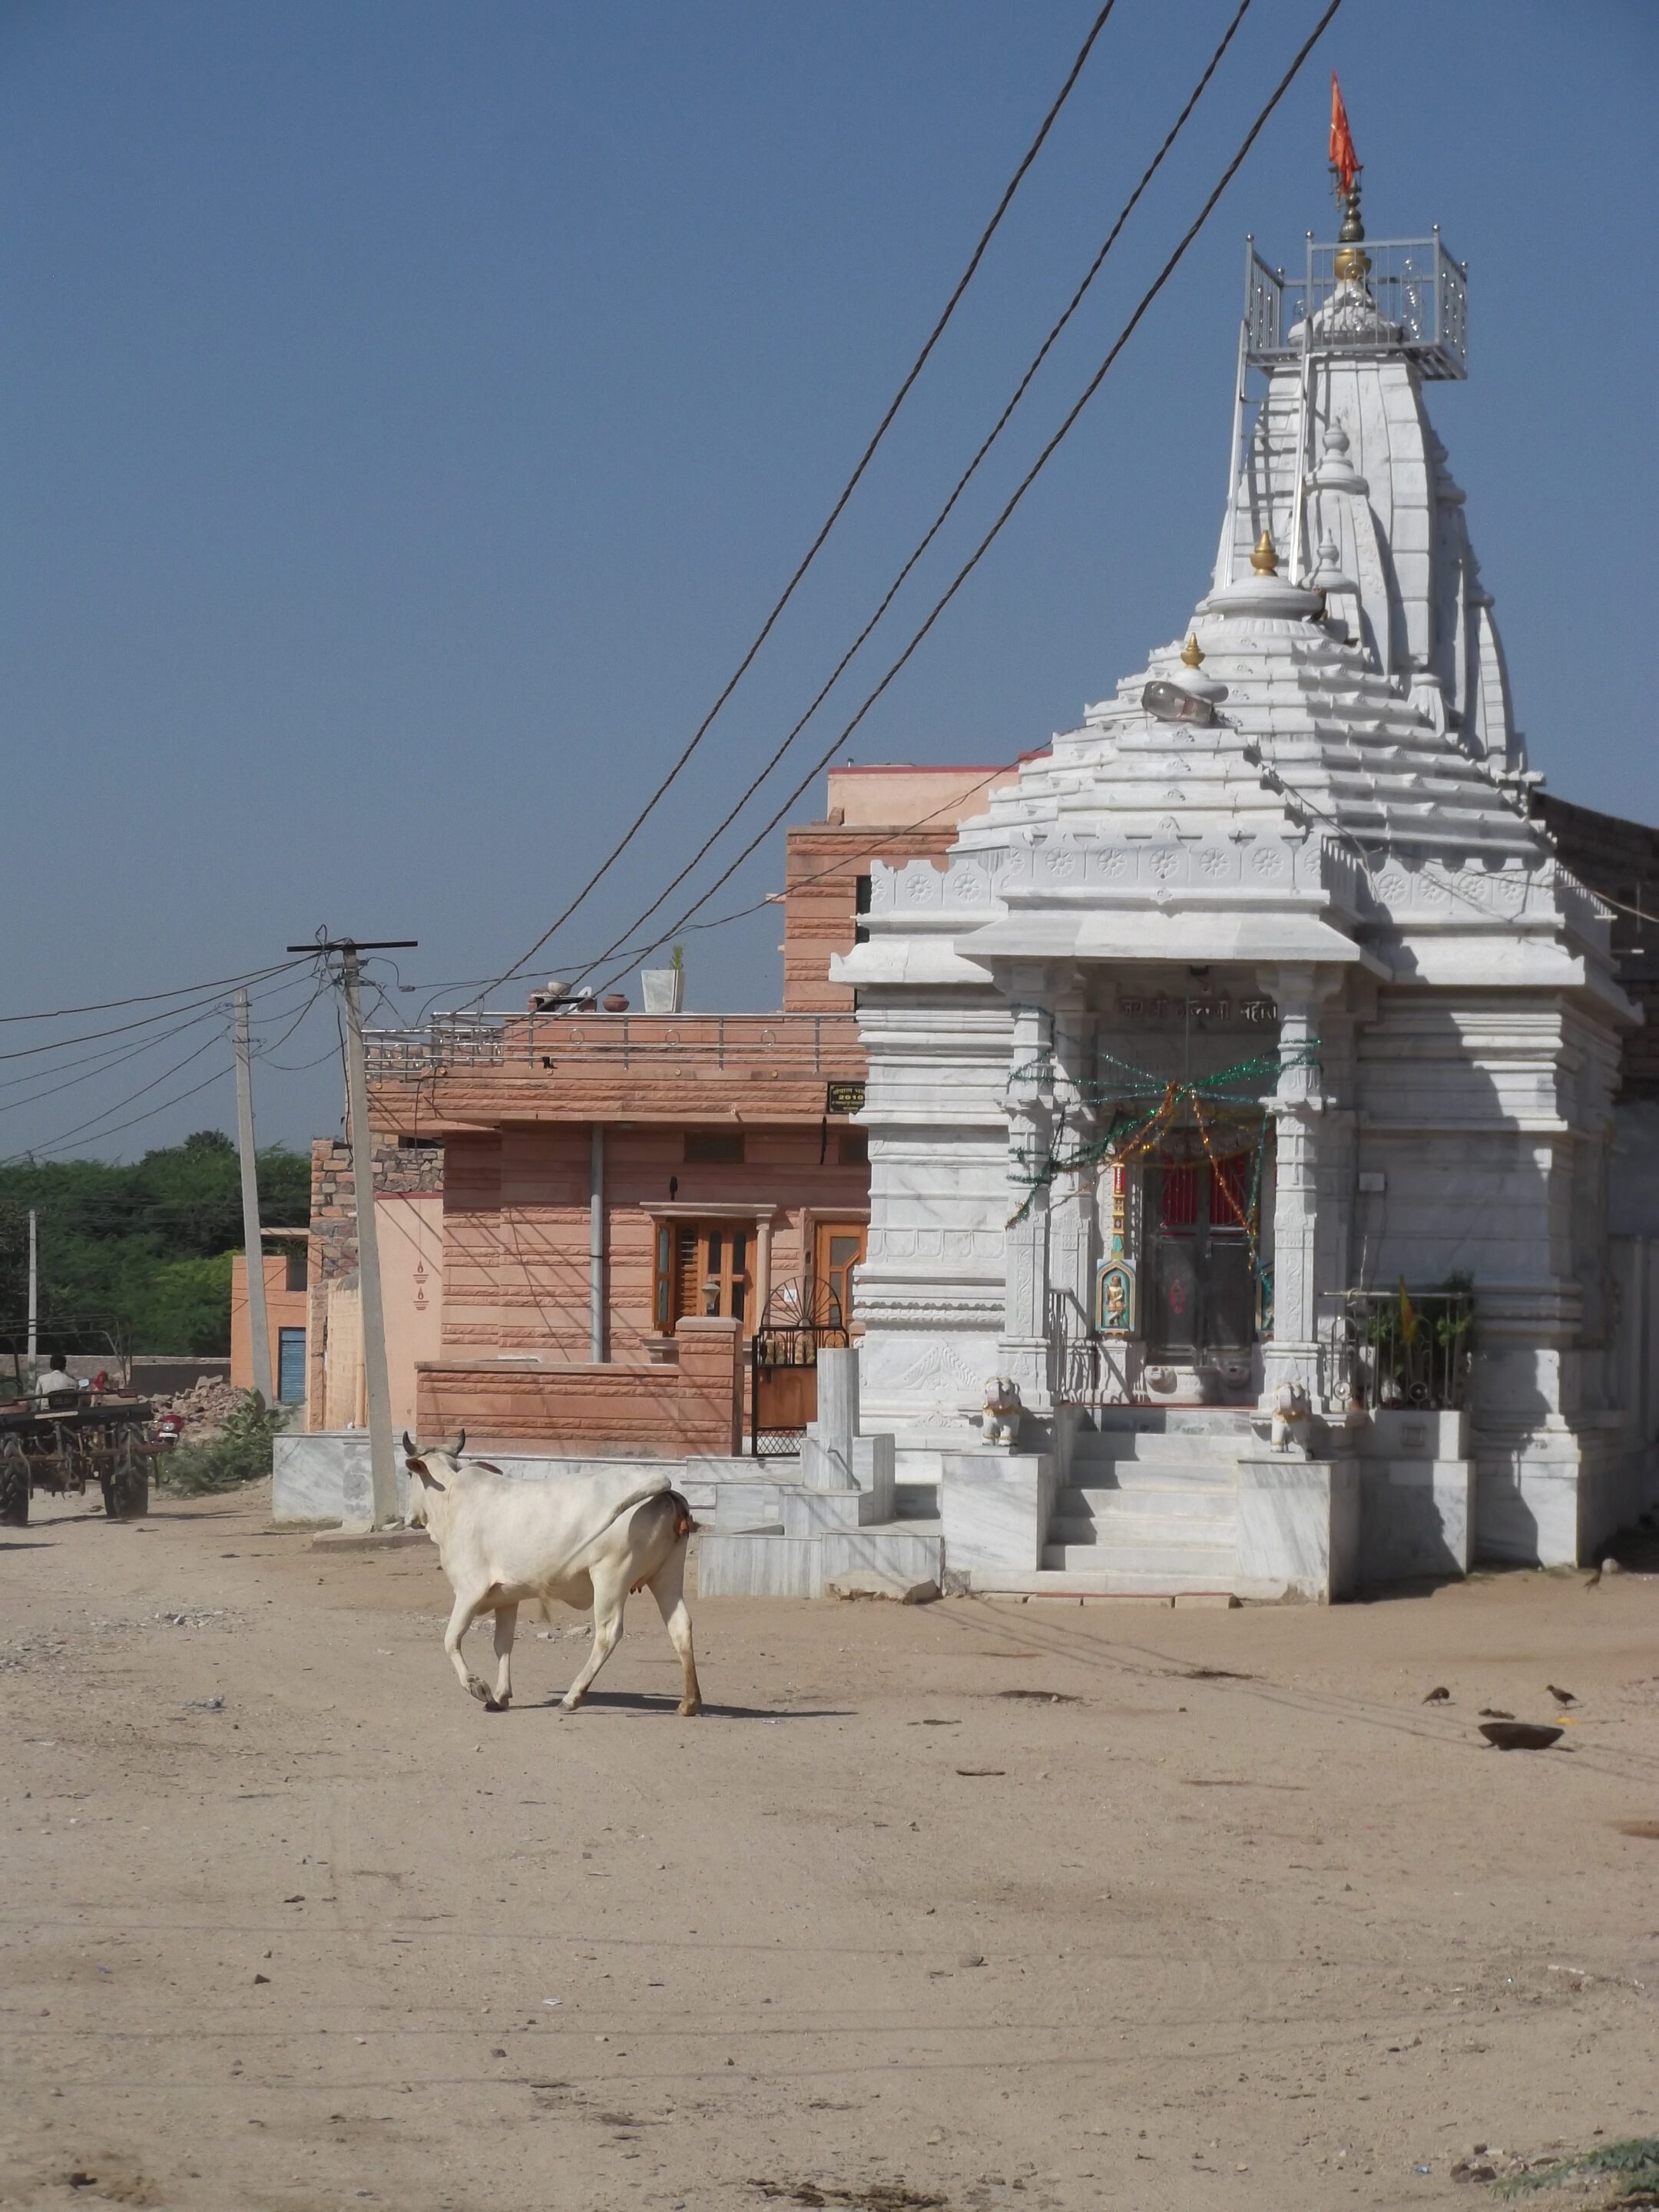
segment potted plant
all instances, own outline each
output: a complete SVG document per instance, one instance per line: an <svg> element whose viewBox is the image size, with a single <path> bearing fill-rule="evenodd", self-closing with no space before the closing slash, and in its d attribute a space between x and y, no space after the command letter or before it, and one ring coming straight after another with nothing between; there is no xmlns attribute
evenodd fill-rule
<svg viewBox="0 0 1659 2212"><path fill-rule="evenodd" d="M642 1009L647 1014L673 1015L683 1012L684 975L684 945L677 943L672 951L668 968L641 969Z"/></svg>

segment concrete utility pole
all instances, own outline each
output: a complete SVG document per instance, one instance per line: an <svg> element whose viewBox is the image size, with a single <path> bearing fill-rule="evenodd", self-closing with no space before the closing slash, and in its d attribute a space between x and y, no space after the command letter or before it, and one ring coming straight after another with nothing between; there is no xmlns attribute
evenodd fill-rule
<svg viewBox="0 0 1659 2212"><path fill-rule="evenodd" d="M348 939L286 948L290 951L318 951L341 956L340 981L346 1012L348 1133L351 1146L363 1349L370 1440L373 1526L385 1528L397 1519L397 1496L389 1384L374 1202L373 1163L360 994L360 954L365 951L415 949L415 940L383 941L365 945Z"/></svg>
<svg viewBox="0 0 1659 2212"><path fill-rule="evenodd" d="M38 1301L39 1282L37 1212L32 1207L28 1212L27 1338L27 1357L32 1379L38 1359Z"/></svg>
<svg viewBox="0 0 1659 2212"><path fill-rule="evenodd" d="M264 1251L259 1219L253 1113L251 1090L251 1057L248 993L243 988L235 994L235 1051L241 1196L246 1268L246 1297L253 1384L268 1408L275 1405L263 1263Z"/></svg>

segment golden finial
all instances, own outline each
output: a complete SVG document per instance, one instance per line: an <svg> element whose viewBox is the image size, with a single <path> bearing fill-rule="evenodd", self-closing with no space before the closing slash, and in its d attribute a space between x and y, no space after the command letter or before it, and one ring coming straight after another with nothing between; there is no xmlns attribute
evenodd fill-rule
<svg viewBox="0 0 1659 2212"><path fill-rule="evenodd" d="M1182 664L1190 669L1195 670L1201 666L1205 657L1198 645L1194 633L1190 635L1180 657Z"/></svg>
<svg viewBox="0 0 1659 2212"><path fill-rule="evenodd" d="M1275 575L1278 568L1278 559L1269 532L1265 527L1251 556L1251 567L1255 573L1261 575Z"/></svg>
<svg viewBox="0 0 1659 2212"><path fill-rule="evenodd" d="M1365 234L1360 211L1360 188L1356 175L1346 193L1344 220L1338 233L1338 250L1334 259L1334 274L1339 282L1363 284L1372 265L1370 258L1362 249Z"/></svg>

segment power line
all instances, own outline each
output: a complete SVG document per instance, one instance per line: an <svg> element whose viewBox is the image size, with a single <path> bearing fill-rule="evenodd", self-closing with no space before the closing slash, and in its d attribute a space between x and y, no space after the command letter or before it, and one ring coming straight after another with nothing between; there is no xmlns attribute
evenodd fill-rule
<svg viewBox="0 0 1659 2212"><path fill-rule="evenodd" d="M125 1035L166 1022L178 1013L191 1008L174 1006L166 1012L93 1032L0 1054L0 1061L8 1061L69 1048L82 1043L95 1042L106 1037ZM300 967L304 963L289 960L258 972L250 981L264 981ZM191 1005L211 1005L223 986L193 987L198 994Z"/></svg>
<svg viewBox="0 0 1659 2212"><path fill-rule="evenodd" d="M50 1068L29 1070L0 1085L0 1091L12 1091L44 1075L60 1073L64 1068L80 1068L88 1071L0 1105L0 1113L12 1112L103 1075L140 1058L207 1020L216 1018L222 1012L222 1002L218 1001L138 1043L124 1042ZM253 994L257 1000L270 996L271 993Z"/></svg>
<svg viewBox="0 0 1659 2212"><path fill-rule="evenodd" d="M126 1008L136 1005L156 1003L163 1000L191 997L202 993L241 987L264 979L295 963L287 962L258 970L160 993L148 994L115 1000L29 1013L16 1013L0 1016L0 1024L37 1022Z"/></svg>
<svg viewBox="0 0 1659 2212"><path fill-rule="evenodd" d="M1085 276L1024 373L1012 394L929 527L898 572L878 605L806 708L723 819L654 901L599 957L580 971L578 978L616 956L623 942L691 875L715 842L783 759L890 608L906 580L930 547L1014 413L1048 356L1079 307L1135 208L1178 137L1211 81L1252 2L1241 0L1211 58L1158 149L1118 215Z"/></svg>
<svg viewBox="0 0 1659 2212"><path fill-rule="evenodd" d="M485 995L525 968L584 902L626 849L687 764L766 641L828 538L959 303L1007 209L1079 79L1093 46L1112 11L1116 0L1104 0L1057 95L1006 188L963 271L921 349L899 387L829 514L740 662L684 749L618 842L556 920L518 960L481 994Z"/></svg>
<svg viewBox="0 0 1659 2212"><path fill-rule="evenodd" d="M121 1101L51 1139L47 1145L31 1148L34 1153L58 1149L63 1144L86 1132L95 1130L96 1125L165 1083L211 1050L220 1040L216 1036L209 1037L193 1051ZM31 1156L27 1152L13 1156L5 1164L12 1164Z"/></svg>
<svg viewBox="0 0 1659 2212"><path fill-rule="evenodd" d="M127 1121L97 1133L97 1140L101 1141L128 1128L155 1117L178 1104L223 1080L234 1072L228 1066L220 1069L200 1083ZM58 1149L58 1144L67 1139L60 1139L51 1146L36 1148L39 1152L47 1152Z"/></svg>
<svg viewBox="0 0 1659 2212"><path fill-rule="evenodd" d="M825 769L910 659L967 579L971 574L1073 427L1207 220L1269 118L1343 2L1331 0L1261 111L1217 183L1083 391L1010 496L988 531L896 658L836 738L768 821L717 879L647 950L653 950L671 939L770 834L818 774ZM730 826L742 805L740 801L716 829L715 838ZM629 926L624 938L643 924L644 915Z"/></svg>
<svg viewBox="0 0 1659 2212"><path fill-rule="evenodd" d="M75 1138L90 1133L99 1141L166 1110L167 1107L195 1095L219 1079L217 1075L155 1108L110 1128L100 1128L99 1125L162 1085L198 1060L221 1040L216 1034L208 1037L200 1046L125 1098L59 1134L43 1145L34 1146L0 1162L0 1165L9 1166L21 1164L34 1158L57 1152ZM285 1035L290 1035L326 986L317 986Z"/></svg>

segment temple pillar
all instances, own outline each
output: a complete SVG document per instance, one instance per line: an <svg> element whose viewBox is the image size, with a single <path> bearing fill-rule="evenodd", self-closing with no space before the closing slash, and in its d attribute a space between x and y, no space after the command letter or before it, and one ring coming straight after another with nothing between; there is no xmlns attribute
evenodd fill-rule
<svg viewBox="0 0 1659 2212"><path fill-rule="evenodd" d="M1008 988L1015 1002L1007 1101L1009 1121L1008 1185L1009 1218L1005 1234L1005 1313L999 1347L999 1371L1015 1379L1024 1407L1041 1415L1051 1408L1048 1346L1048 1294L1053 1180L1045 1171L1059 1133L1051 1017L1037 998L1043 978L1018 971Z"/></svg>
<svg viewBox="0 0 1659 2212"><path fill-rule="evenodd" d="M1326 1098L1320 1060L1320 1002L1341 987L1341 972L1298 963L1262 971L1261 981L1273 993L1279 1008L1281 1064L1271 1109L1275 1127L1276 1176L1274 1193L1272 1338L1263 1346L1263 1406L1271 1407L1280 1385L1289 1381L1304 1386L1311 1406L1320 1400L1321 1354L1318 1336L1318 1303L1321 1282L1321 1156L1327 1149ZM1324 1258L1332 1262L1334 1224L1327 1210Z"/></svg>
<svg viewBox="0 0 1659 2212"><path fill-rule="evenodd" d="M1094 1162L1057 1177L1050 1190L1047 1333L1051 1342L1050 1387L1069 1399L1077 1397L1093 1379L1087 1368L1089 1340L1093 1333L1092 1299L1095 1257ZM1092 1055L1092 1018L1080 978L1055 993L1051 1007L1056 1133L1053 1140L1065 1158L1086 1157L1097 1127L1089 1082Z"/></svg>

